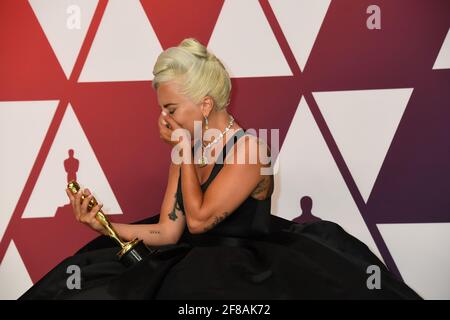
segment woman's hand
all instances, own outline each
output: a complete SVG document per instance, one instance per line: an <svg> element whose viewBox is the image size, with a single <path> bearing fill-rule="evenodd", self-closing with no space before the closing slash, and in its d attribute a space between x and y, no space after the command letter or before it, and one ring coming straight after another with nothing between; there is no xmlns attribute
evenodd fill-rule
<svg viewBox="0 0 450 320"><path fill-rule="evenodd" d="M87 188L83 191L80 189L77 194L73 194L70 189L66 188L66 192L70 200L76 220L88 226L95 231L100 232L98 233L106 234L106 231L102 225L98 221L95 216L98 211L104 206L99 203L93 207L89 212L88 209L88 205L93 196ZM81 203L81 197L83 193L87 195Z"/></svg>
<svg viewBox="0 0 450 320"><path fill-rule="evenodd" d="M190 134L187 130L183 128L172 118L170 114L169 114L164 111L163 110L158 119L158 125L160 133L160 138L167 143L173 146L180 144L180 138L183 143L190 143L191 139ZM176 129L174 140L172 140L172 134Z"/></svg>

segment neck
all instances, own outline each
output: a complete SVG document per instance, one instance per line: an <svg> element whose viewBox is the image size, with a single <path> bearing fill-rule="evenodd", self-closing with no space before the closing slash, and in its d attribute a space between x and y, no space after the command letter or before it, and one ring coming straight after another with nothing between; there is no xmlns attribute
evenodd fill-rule
<svg viewBox="0 0 450 320"><path fill-rule="evenodd" d="M220 132L224 132L225 130L228 126L230 122L231 118L230 114L225 110L219 111L215 111L213 110L208 117L208 129L216 129L220 131ZM222 145L225 145L227 137L229 137L229 133L240 128L242 128L237 124L236 120L235 120L226 135L222 140ZM204 143L205 145L212 141L212 138L211 141L205 141Z"/></svg>
<svg viewBox="0 0 450 320"><path fill-rule="evenodd" d="M228 125L231 118L230 117L229 113L225 110L221 111L211 111L209 116L208 117L208 125L209 129L216 129L222 132L225 130Z"/></svg>

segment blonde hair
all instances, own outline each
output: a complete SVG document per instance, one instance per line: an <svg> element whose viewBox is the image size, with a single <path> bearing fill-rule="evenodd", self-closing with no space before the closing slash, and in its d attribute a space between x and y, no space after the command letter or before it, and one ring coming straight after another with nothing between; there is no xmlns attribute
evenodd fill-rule
<svg viewBox="0 0 450 320"><path fill-rule="evenodd" d="M210 96L214 100L216 111L224 110L230 104L230 95L232 86L229 74L220 60L195 38L185 38L178 46L168 48L159 55L153 69L154 78L152 82L152 86L156 91L160 84L166 82L174 80L180 85L182 93L188 97L195 103L199 103L204 96Z"/></svg>

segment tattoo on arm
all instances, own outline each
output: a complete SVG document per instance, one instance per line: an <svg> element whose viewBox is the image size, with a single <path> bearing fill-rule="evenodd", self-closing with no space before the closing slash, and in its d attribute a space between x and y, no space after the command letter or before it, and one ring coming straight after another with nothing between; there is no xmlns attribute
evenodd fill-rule
<svg viewBox="0 0 450 320"><path fill-rule="evenodd" d="M154 230L150 230L149 233L152 234L160 234L160 231Z"/></svg>
<svg viewBox="0 0 450 320"><path fill-rule="evenodd" d="M270 161L269 162L270 164L271 160L271 152L269 147L262 139L258 139L258 142L259 148L262 148L262 151L261 150L257 151L259 152L266 151L267 153L266 154Z"/></svg>
<svg viewBox="0 0 450 320"><path fill-rule="evenodd" d="M184 212L182 211L181 210L176 198L177 194L175 192L175 199L174 206L172 210L168 215L171 220L175 221L178 217L176 213L177 210L182 212L182 213L184 216Z"/></svg>
<svg viewBox="0 0 450 320"><path fill-rule="evenodd" d="M263 178L258 184L254 190L253 191L251 195L252 196L256 197L260 195L262 192L266 190L269 184L269 179L265 178Z"/></svg>
<svg viewBox="0 0 450 320"><path fill-rule="evenodd" d="M205 232L210 230L216 226L227 217L230 215L230 212L224 212L224 214L220 216L216 216L214 217L214 221L208 226L204 228L204 230Z"/></svg>
<svg viewBox="0 0 450 320"><path fill-rule="evenodd" d="M176 210L181 211L184 216L185 214L186 213L182 210L181 209L181 208L177 200L175 200L175 206Z"/></svg>

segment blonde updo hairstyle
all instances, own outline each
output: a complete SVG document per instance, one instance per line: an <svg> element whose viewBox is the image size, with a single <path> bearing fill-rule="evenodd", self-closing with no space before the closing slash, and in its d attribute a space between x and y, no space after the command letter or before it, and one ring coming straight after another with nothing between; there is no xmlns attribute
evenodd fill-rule
<svg viewBox="0 0 450 320"><path fill-rule="evenodd" d="M160 84L173 80L179 84L182 93L192 100L196 104L200 103L202 98L209 95L214 101L216 112L224 109L230 104L230 93L232 87L230 77L222 62L195 38L185 38L178 46L168 48L159 55L153 69L154 78L152 82L152 86L156 91Z"/></svg>

